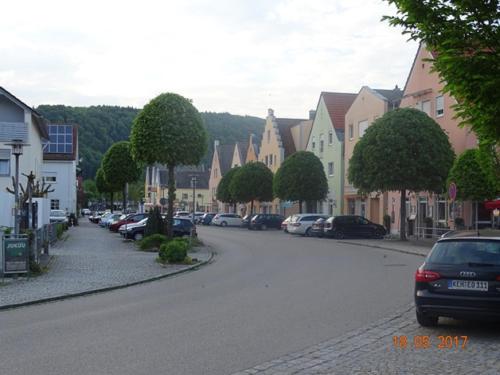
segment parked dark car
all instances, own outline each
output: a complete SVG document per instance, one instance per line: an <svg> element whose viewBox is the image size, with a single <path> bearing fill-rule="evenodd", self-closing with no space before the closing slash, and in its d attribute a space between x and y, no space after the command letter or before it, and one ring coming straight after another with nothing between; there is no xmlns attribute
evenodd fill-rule
<svg viewBox="0 0 500 375"><path fill-rule="evenodd" d="M245 215L242 220L241 227L244 228L249 228L250 224L250 222L253 216L255 216L255 214L251 215Z"/></svg>
<svg viewBox="0 0 500 375"><path fill-rule="evenodd" d="M148 216L147 215L146 213L140 213L138 214L130 214L122 220L117 221L119 222L114 223L109 226L109 230L117 233L121 225L133 223L137 223Z"/></svg>
<svg viewBox="0 0 500 375"><path fill-rule="evenodd" d="M281 215L275 214L257 214L251 218L250 223L248 229L266 230L270 228L277 229L281 229L281 225L285 218Z"/></svg>
<svg viewBox="0 0 500 375"><path fill-rule="evenodd" d="M318 218L312 225L311 230L311 236L316 237L320 237L320 238L325 236L324 232L324 228L326 220L327 219L322 218Z"/></svg>
<svg viewBox="0 0 500 375"><path fill-rule="evenodd" d="M381 238L386 234L386 230L383 226L372 222L361 216L353 215L344 215L340 216L329 217L325 222L324 229L325 236L340 239L351 237L360 237Z"/></svg>
<svg viewBox="0 0 500 375"><path fill-rule="evenodd" d="M500 321L500 237L474 237L468 237L442 238L436 243L422 265L417 270L415 276L415 295L416 315L418 323L423 326L433 326L437 324L440 316L461 319L483 319Z"/></svg>
<svg viewBox="0 0 500 375"><path fill-rule="evenodd" d="M201 217L200 222L200 224L205 225L210 225L213 218L216 214L214 213L206 213Z"/></svg>
<svg viewBox="0 0 500 375"><path fill-rule="evenodd" d="M192 223L191 219L182 217L175 217L173 220L173 236L175 237L190 236L192 232L195 237L197 235L196 226ZM130 228L130 230L123 232L123 236L127 239L139 240L144 237L144 231L146 226L145 222L142 226L134 226Z"/></svg>

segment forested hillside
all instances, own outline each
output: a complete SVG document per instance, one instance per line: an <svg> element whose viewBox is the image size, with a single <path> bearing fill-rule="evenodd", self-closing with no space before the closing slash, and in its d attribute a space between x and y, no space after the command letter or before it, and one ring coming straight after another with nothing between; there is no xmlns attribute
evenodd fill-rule
<svg viewBox="0 0 500 375"><path fill-rule="evenodd" d="M128 139L132 123L139 110L131 107L103 106L79 107L73 107L61 105L41 105L37 109L49 122L64 122L78 124L79 128L79 141L81 165L85 179L94 177L101 161L102 156L111 145L115 142ZM210 166L214 139L219 139L222 144L238 141L247 141L250 134L254 133L260 140L264 127L264 120L257 117L232 115L228 113L221 113L203 112L201 114L209 136L208 151L202 162L208 167Z"/></svg>

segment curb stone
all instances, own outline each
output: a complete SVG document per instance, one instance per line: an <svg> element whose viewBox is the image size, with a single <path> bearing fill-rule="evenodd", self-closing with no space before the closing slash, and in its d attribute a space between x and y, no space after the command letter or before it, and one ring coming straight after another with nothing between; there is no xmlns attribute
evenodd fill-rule
<svg viewBox="0 0 500 375"><path fill-rule="evenodd" d="M362 242L351 242L339 240L336 241L339 243L353 245L362 246L380 249L397 252L406 254L415 255L423 257L425 257L428 255L417 251L404 250L400 249L393 248L377 245L361 243Z"/></svg>
<svg viewBox="0 0 500 375"><path fill-rule="evenodd" d="M207 260L173 272L156 276L141 280L123 284L108 287L89 290L75 293L71 293L62 295L23 302L0 306L0 311L18 308L33 305L64 300L88 295L101 293L116 290L160 280L163 279L176 276L180 274L196 270L201 267L214 262L217 253L214 251L209 251L210 255L209 259Z"/></svg>

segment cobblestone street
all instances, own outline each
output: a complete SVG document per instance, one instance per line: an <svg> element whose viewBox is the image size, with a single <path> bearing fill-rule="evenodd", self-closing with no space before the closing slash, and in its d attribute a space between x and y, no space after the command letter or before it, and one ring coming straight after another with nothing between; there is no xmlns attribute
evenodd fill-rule
<svg viewBox="0 0 500 375"><path fill-rule="evenodd" d="M392 374L405 375L421 374L432 375L446 374L493 375L500 375L500 324L495 324L466 322L440 318L441 324L436 328L422 328L416 323L413 305L390 318L383 319L373 324L312 347L259 365L233 375L256 374L263 375L304 374L325 374L388 375ZM463 336L468 336L465 344Z"/></svg>
<svg viewBox="0 0 500 375"><path fill-rule="evenodd" d="M157 253L138 251L134 243L130 241L125 241L118 235L82 219L79 226L70 228L64 235L68 239L60 241L50 249L51 259L48 272L40 276L24 279L10 280L6 278L4 284L0 286L0 308L2 307L71 294L87 292L94 290L118 286L170 274L189 267L184 265L169 265L164 267L155 261ZM210 258L210 254L206 249L189 255L205 262Z"/></svg>

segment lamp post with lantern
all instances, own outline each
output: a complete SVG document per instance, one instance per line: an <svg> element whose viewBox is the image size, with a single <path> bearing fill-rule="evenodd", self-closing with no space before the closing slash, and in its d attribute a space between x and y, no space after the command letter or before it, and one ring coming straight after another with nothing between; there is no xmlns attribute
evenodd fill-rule
<svg viewBox="0 0 500 375"><path fill-rule="evenodd" d="M7 145L10 145L12 149L12 153L15 157L15 183L14 187L15 203L15 209L14 213L15 219L15 234L18 235L19 233L19 210L20 206L19 191L19 158L23 153L23 146L30 146L21 140L16 139L11 141L11 143L7 143Z"/></svg>

